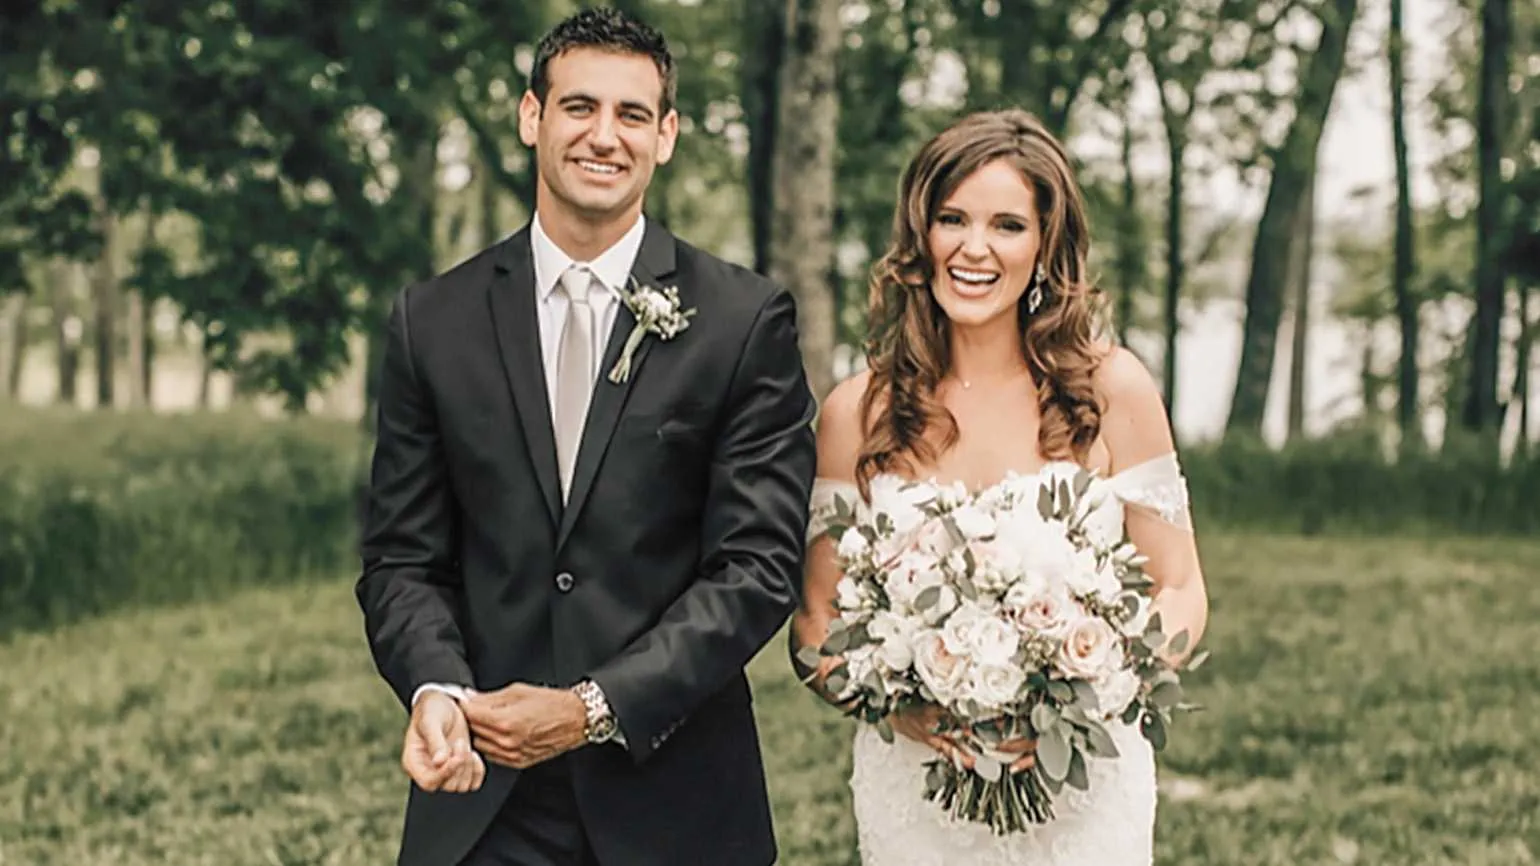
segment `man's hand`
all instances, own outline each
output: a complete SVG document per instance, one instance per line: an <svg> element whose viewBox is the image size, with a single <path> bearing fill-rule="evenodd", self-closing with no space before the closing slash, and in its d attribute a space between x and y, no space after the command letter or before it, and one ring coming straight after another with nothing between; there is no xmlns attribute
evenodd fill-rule
<svg viewBox="0 0 1540 866"><path fill-rule="evenodd" d="M497 691L474 694L462 704L472 734L474 747L490 761L523 770L585 744L587 713L583 701L572 691L539 687L516 683Z"/></svg>
<svg viewBox="0 0 1540 866"><path fill-rule="evenodd" d="M483 759L471 749L469 729L464 715L454 699L440 692L426 691L414 706L404 742L401 761L403 769L422 790L432 792L439 791L462 793L479 789L485 777L486 768Z"/></svg>

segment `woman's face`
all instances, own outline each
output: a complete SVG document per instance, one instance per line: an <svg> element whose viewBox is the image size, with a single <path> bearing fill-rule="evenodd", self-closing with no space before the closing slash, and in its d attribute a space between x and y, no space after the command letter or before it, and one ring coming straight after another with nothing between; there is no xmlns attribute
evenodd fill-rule
<svg viewBox="0 0 1540 866"><path fill-rule="evenodd" d="M1016 305L1032 283L1041 241L1033 192L1018 169L1003 158L986 164L964 179L938 209L927 231L928 245L936 269L931 288L935 298L954 326L973 328L990 324L1005 316L1014 321Z"/></svg>

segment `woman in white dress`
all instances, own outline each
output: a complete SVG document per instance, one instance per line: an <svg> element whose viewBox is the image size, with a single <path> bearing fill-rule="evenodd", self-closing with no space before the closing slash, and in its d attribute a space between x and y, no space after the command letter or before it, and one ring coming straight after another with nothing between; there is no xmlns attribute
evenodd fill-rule
<svg viewBox="0 0 1540 866"><path fill-rule="evenodd" d="M1110 494L1091 524L1113 537L1126 531L1149 560L1145 570L1158 585L1156 605L1168 633L1187 631L1194 646L1207 624L1207 599L1166 411L1154 382L1137 357L1100 339L1099 296L1086 277L1088 234L1083 200L1062 147L1030 114L1017 110L970 115L921 148L903 175L891 247L873 270L867 371L840 384L826 399L818 428L818 470L803 605L794 619L793 647L821 645L832 617L838 570L820 517L835 494L873 506L896 493L898 482L963 483L973 491L1088 466ZM924 797L924 764L939 753L967 762L966 746L935 733L936 709L891 718L898 737L889 745L869 726L860 726L854 746L853 801L863 866L1132 866L1152 863L1156 786L1153 753L1135 725L1109 724L1120 757L1090 760L1088 793L1065 787L1055 799L1056 818L1020 834L997 837L984 825L956 822ZM1017 771L1030 767L1032 743L1017 742ZM829 659L811 684L827 700L822 678L835 663Z"/></svg>

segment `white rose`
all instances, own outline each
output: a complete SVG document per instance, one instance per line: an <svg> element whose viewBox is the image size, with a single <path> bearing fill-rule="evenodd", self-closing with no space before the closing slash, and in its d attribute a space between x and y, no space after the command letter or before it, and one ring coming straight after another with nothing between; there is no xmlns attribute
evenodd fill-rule
<svg viewBox="0 0 1540 866"><path fill-rule="evenodd" d="M970 675L969 666L965 658L949 652L940 633L933 630L927 630L918 633L914 642L914 667L920 678L938 702L949 705L962 695Z"/></svg>
<svg viewBox="0 0 1540 866"><path fill-rule="evenodd" d="M958 481L947 484L935 486L934 496L936 502L942 509L956 509L969 499L968 489L962 482Z"/></svg>
<svg viewBox="0 0 1540 866"><path fill-rule="evenodd" d="M969 656L979 664L990 666L1006 666L1011 664L1020 645L1020 633L1009 623L995 616L984 616L975 620L968 629Z"/></svg>
<svg viewBox="0 0 1540 866"><path fill-rule="evenodd" d="M997 710L1004 709L1014 703L1026 680L1026 673L1015 665L986 665L973 670L970 692L973 698L988 707Z"/></svg>
<svg viewBox="0 0 1540 866"><path fill-rule="evenodd" d="M1091 549L1084 549L1077 552L1074 558L1075 566L1067 576L1067 586L1078 597L1094 597L1110 602L1118 593L1121 587L1111 560L1098 564L1096 554Z"/></svg>
<svg viewBox="0 0 1540 866"><path fill-rule="evenodd" d="M864 533L854 528L850 528L843 533L837 547L837 555L842 559L847 561L860 558L870 550L870 544Z"/></svg>
<svg viewBox="0 0 1540 866"><path fill-rule="evenodd" d="M1023 632L1053 639L1058 639L1065 635L1071 623L1080 616L1079 606L1061 590L1050 588L1033 591L1024 584L1018 584L1007 593L1005 602L1014 622Z"/></svg>
<svg viewBox="0 0 1540 866"><path fill-rule="evenodd" d="M1121 639L1109 624L1100 617L1086 616L1071 624L1065 635L1059 656L1059 668L1070 676L1094 680L1107 676L1122 667L1123 659Z"/></svg>
<svg viewBox="0 0 1540 866"><path fill-rule="evenodd" d="M1104 717L1110 718L1119 716L1136 697L1141 686L1140 678L1132 671L1125 668L1121 668L1093 682L1093 688L1098 697L1101 711Z"/></svg>
<svg viewBox="0 0 1540 866"><path fill-rule="evenodd" d="M891 566L886 576L885 587L894 608L903 611L912 610L919 595L927 588L942 585L946 580L932 557L916 551L903 553Z"/></svg>
<svg viewBox="0 0 1540 866"><path fill-rule="evenodd" d="M872 607L872 599L865 586L854 579L846 576L840 578L836 585L836 608L842 611L853 612L863 611Z"/></svg>
<svg viewBox="0 0 1540 866"><path fill-rule="evenodd" d="M972 634L974 626L980 621L988 617L988 613L972 603L964 603L957 608L941 627L941 636L944 641L947 651L955 655L971 655L974 645Z"/></svg>
<svg viewBox="0 0 1540 866"><path fill-rule="evenodd" d="M1015 549L998 541L974 541L968 548L976 567L972 578L980 589L995 594L1001 593L1018 582L1022 574L1021 558Z"/></svg>
<svg viewBox="0 0 1540 866"><path fill-rule="evenodd" d="M889 671L900 672L909 668L913 661L912 639L916 629L912 622L887 611L878 611L868 625L868 633L881 644L875 650L875 659Z"/></svg>
<svg viewBox="0 0 1540 866"><path fill-rule="evenodd" d="M871 502L884 502L886 514L892 522L896 535L901 538L916 529L927 517L920 509L934 498L934 492L925 485L912 483L892 474L883 473L877 476L870 482Z"/></svg>
<svg viewBox="0 0 1540 866"><path fill-rule="evenodd" d="M959 532L967 539L972 540L986 538L994 534L996 530L996 522L994 517L985 510L973 504L969 504L956 509L950 515Z"/></svg>

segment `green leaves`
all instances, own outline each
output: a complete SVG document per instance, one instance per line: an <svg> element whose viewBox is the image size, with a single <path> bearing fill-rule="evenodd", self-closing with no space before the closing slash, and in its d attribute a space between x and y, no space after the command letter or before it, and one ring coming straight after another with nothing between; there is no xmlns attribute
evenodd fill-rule
<svg viewBox="0 0 1540 866"><path fill-rule="evenodd" d="M1047 777L1055 781L1064 781L1069 773L1072 747L1061 726L1053 725L1040 733L1037 746L1037 762Z"/></svg>

